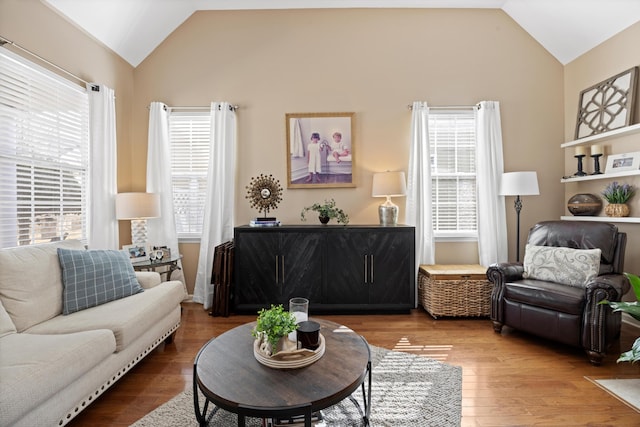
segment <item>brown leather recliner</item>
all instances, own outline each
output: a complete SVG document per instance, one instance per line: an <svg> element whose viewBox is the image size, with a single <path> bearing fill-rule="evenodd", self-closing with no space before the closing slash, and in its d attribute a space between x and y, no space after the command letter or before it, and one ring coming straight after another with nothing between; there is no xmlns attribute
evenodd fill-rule
<svg viewBox="0 0 640 427"><path fill-rule="evenodd" d="M619 301L631 286L623 273L626 233L619 232L616 226L609 223L590 221L547 221L536 224L529 232L527 243L536 246L566 247L576 249L591 249L600 248L602 252L598 276L582 286L570 286L559 283L523 278L524 267L522 263L502 263L490 265L486 275L493 285L490 314L495 332L500 333L504 325L549 339L585 349L591 363L599 365L611 343L620 336L621 313L613 313L608 305L597 304L602 300Z"/></svg>

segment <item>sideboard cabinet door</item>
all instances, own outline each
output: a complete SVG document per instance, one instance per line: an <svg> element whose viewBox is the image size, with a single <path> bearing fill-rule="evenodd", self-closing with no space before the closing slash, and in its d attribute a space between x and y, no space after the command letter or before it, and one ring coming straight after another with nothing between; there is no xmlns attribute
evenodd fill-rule
<svg viewBox="0 0 640 427"><path fill-rule="evenodd" d="M414 229L410 227L402 228L360 228L328 233L327 242L327 285L324 301L329 304L352 304L369 305L371 309L382 305L390 309L394 306L404 306L405 309L412 308L415 294L413 274L414 254Z"/></svg>
<svg viewBox="0 0 640 427"><path fill-rule="evenodd" d="M288 302L290 298L299 296L307 298L313 303L320 303L322 288L321 284L322 274L321 270L322 260L322 234L306 232L284 231L273 228L236 228L234 239L235 243L235 257L236 263L234 273L235 280L234 303L237 310L257 311L260 307L268 307L272 304L283 304L288 310Z"/></svg>

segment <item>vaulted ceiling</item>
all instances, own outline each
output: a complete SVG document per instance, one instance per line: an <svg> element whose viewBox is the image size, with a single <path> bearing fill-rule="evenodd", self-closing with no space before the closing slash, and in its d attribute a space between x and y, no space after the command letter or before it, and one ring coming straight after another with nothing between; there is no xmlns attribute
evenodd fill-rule
<svg viewBox="0 0 640 427"><path fill-rule="evenodd" d="M322 8L478 8L501 9L506 13L562 63L566 64L621 31L640 20L640 0L81 0L41 0L66 18L122 57L134 67L138 65L179 26L197 10L291 9Z"/></svg>

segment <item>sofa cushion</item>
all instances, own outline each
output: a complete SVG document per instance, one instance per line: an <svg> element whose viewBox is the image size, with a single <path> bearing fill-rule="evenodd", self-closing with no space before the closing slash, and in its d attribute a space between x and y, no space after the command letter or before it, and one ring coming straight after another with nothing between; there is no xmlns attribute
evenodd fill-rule
<svg viewBox="0 0 640 427"><path fill-rule="evenodd" d="M5 426L11 425L31 410L55 394L61 392L66 386L87 373L102 361L112 355L115 349L115 338L110 330L95 330L71 334L37 335L25 333L8 335L0 339L0 399L2 406L0 413L0 425Z"/></svg>
<svg viewBox="0 0 640 427"><path fill-rule="evenodd" d="M9 315L4 308L0 300L0 339L4 336L9 334L16 333L17 331L15 326Z"/></svg>
<svg viewBox="0 0 640 427"><path fill-rule="evenodd" d="M144 292L88 309L76 312L66 316L59 316L30 328L27 332L36 334L69 333L80 331L98 329L110 329L116 337L116 351L120 351L125 348L179 305L184 296L183 285L178 281L162 282L162 283Z"/></svg>
<svg viewBox="0 0 640 427"><path fill-rule="evenodd" d="M69 249L84 249L83 244L77 240L67 240L58 242L4 249L0 250L0 299L15 325L18 333L34 325L52 318L62 313L62 294L63 290L60 266L56 248L61 247Z"/></svg>
<svg viewBox="0 0 640 427"><path fill-rule="evenodd" d="M597 276L600 268L601 249L592 249L584 250L561 247L538 246L527 244L525 250L523 279L534 279L559 283L572 286L585 287L587 283Z"/></svg>
<svg viewBox="0 0 640 427"><path fill-rule="evenodd" d="M127 254L123 251L109 250L70 250L59 247L58 255L62 271L63 293L63 314L67 315L82 310L139 293L144 291L136 277L135 272Z"/></svg>

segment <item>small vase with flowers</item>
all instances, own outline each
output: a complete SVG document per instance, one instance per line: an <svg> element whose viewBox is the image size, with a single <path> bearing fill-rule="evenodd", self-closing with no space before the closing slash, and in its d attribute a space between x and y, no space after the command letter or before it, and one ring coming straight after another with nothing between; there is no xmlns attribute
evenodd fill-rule
<svg viewBox="0 0 640 427"><path fill-rule="evenodd" d="M609 204L605 208L606 215L610 217L625 217L629 216L630 212L627 202L632 198L635 193L635 189L632 185L626 184L619 184L616 180L606 187L602 194L605 199Z"/></svg>

